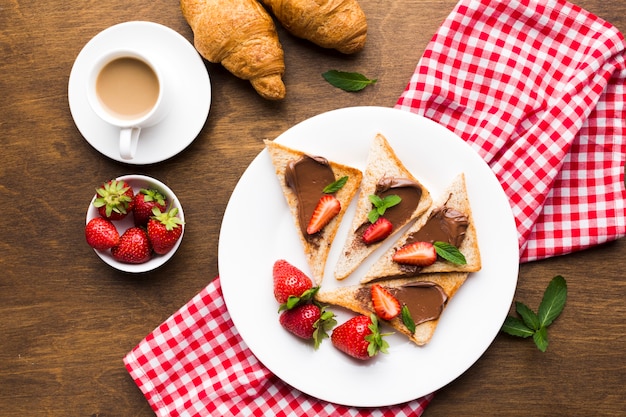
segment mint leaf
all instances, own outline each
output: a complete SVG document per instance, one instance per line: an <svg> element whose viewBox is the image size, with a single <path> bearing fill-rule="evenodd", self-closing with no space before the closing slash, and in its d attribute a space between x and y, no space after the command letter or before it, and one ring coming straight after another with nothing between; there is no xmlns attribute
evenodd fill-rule
<svg viewBox="0 0 626 417"><path fill-rule="evenodd" d="M324 339L329 338L328 333L336 326L337 322L335 319L335 314L331 311L326 310L324 306L321 307L321 313L320 317L314 324L313 341L314 339L314 349L317 350L321 344Z"/></svg>
<svg viewBox="0 0 626 417"><path fill-rule="evenodd" d="M359 73L355 72L347 72L335 70L330 70L322 74L322 75L325 80L332 85L345 91L352 92L360 91L369 85L374 83L378 80L374 79L370 79Z"/></svg>
<svg viewBox="0 0 626 417"><path fill-rule="evenodd" d="M455 246L448 243L440 241L437 241L432 244L435 248L437 255L446 260L455 264L461 265L465 265L467 263L466 259L462 253Z"/></svg>
<svg viewBox="0 0 626 417"><path fill-rule="evenodd" d="M384 215L387 209L396 205L400 203L402 199L397 195L388 195L382 199L377 195L373 194L368 196L369 201L375 206L368 214L368 220L372 223L376 222L380 216Z"/></svg>
<svg viewBox="0 0 626 417"><path fill-rule="evenodd" d="M524 324L521 320L517 318L512 316L508 316L505 321L501 329L504 332L510 335L515 336L526 338L532 336L534 333L534 331Z"/></svg>
<svg viewBox="0 0 626 417"><path fill-rule="evenodd" d="M516 302L516 311L521 317L525 325L531 329L535 331L539 329L540 325L538 315L527 306L520 302Z"/></svg>
<svg viewBox="0 0 626 417"><path fill-rule="evenodd" d="M548 339L547 328L560 314L564 308L567 294L567 287L565 279L561 276L557 274L550 282L545 291L537 313L536 313L523 303L515 301L516 311L521 318L511 316L507 316L503 325L501 331L510 335L525 338L532 336L534 342L538 349L545 353L548 346Z"/></svg>
<svg viewBox="0 0 626 417"><path fill-rule="evenodd" d="M546 327L542 327L537 331L533 334L533 339L538 349L544 352L546 351L548 344L547 333L547 329Z"/></svg>
<svg viewBox="0 0 626 417"><path fill-rule="evenodd" d="M410 314L408 307L407 307L405 303L402 307L401 312L401 316L403 324L405 325L412 335L416 331L416 327L415 323Z"/></svg>
<svg viewBox="0 0 626 417"><path fill-rule="evenodd" d="M558 275L552 279L545 292L541 303L538 310L538 316L541 327L548 327L560 314L564 307L567 295L567 287L565 279L562 276Z"/></svg>
<svg viewBox="0 0 626 417"><path fill-rule="evenodd" d="M332 183L328 185L323 189L323 193L327 194L331 194L336 192L340 190L346 183L348 179L348 176L343 176L337 180Z"/></svg>

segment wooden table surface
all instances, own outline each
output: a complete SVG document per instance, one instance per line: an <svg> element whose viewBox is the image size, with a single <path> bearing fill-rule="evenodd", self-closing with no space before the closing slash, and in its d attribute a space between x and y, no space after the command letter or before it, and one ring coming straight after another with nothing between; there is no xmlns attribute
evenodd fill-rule
<svg viewBox="0 0 626 417"><path fill-rule="evenodd" d="M406 85L426 44L455 4L455 0L425 0L361 1L369 23L368 44L362 53L349 57L323 50L279 32L285 52L287 97L282 103L262 100L246 82L237 79L217 65L205 63L212 82L213 99L209 118L196 140L185 151L166 161L148 166L125 165L104 157L84 140L74 123L68 107L67 86L72 63L86 42L109 25L132 20L148 20L169 26L191 41L191 33L175 0L85 2L6 0L0 1L0 139L3 144L0 167L1 230L0 249L0 416L151 416L153 412L123 366L122 357L144 337L202 289L218 274L217 252L221 220L231 192L248 164L263 148L263 139L273 138L300 121L332 109L360 105L393 106ZM626 240L622 239L591 250L521 266L515 298L536 308L550 279L559 273L567 279L570 294L563 315L549 328L550 346L544 354L530 342L500 334L473 367L438 393L424 415L428 417L449 416L605 416L626 414ZM101 262L86 244L83 233L85 212L97 183L130 172L158 177L175 191L184 205L188 225L182 245L170 263L140 278L120 273ZM327 84L319 74L328 69L358 71L379 81L359 94L341 92ZM626 31L626 1L580 0L576 3Z"/></svg>

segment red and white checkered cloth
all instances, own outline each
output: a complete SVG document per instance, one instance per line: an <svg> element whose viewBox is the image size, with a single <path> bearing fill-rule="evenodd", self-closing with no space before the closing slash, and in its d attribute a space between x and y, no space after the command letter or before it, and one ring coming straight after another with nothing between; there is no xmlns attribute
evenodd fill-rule
<svg viewBox="0 0 626 417"><path fill-rule="evenodd" d="M565 1L461 0L429 44L397 106L424 115L446 126L470 143L494 170L510 200L518 227L522 260L526 261L566 253L623 236L626 232L623 175L625 148L625 100L626 66L624 60L624 38L610 24ZM158 416L416 416L420 416L432 398L433 394L403 404L377 409L350 408L318 400L294 389L276 377L256 359L239 335L228 314L217 278L137 345L124 359L126 368Z"/></svg>
<svg viewBox="0 0 626 417"><path fill-rule="evenodd" d="M318 400L291 387L274 375L258 361L248 348L235 328L225 305L218 277L184 306L150 334L123 359L127 369L159 417L262 416L309 416L332 417L341 416L362 417L407 417L419 416L430 401L432 394L402 405L373 409L351 408Z"/></svg>
<svg viewBox="0 0 626 417"><path fill-rule="evenodd" d="M582 9L563 0L540 1L526 0L462 0L429 44L396 107L423 115L447 127L468 142L492 168L508 197L516 220L522 262L568 253L619 238L626 234L626 192L624 186L626 72L624 38L615 27Z"/></svg>

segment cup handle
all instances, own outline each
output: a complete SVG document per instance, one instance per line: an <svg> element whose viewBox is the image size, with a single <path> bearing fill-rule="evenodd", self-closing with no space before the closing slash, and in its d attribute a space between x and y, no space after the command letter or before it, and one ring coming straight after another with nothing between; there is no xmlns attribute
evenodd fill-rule
<svg viewBox="0 0 626 417"><path fill-rule="evenodd" d="M120 131L120 155L122 159L130 160L134 158L137 148L139 136L141 129L140 127L129 127L127 128L122 128Z"/></svg>

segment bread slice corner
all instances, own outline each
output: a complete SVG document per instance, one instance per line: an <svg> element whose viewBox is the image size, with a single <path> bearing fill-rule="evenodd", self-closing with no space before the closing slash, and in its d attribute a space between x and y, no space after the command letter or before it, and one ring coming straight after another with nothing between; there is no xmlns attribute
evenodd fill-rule
<svg viewBox="0 0 626 417"><path fill-rule="evenodd" d="M477 234L466 185L464 173L459 173L445 191L426 213L407 230L400 239L377 260L365 274L360 283L366 283L384 279L401 278L412 275L440 272L475 272L480 270L482 266ZM469 222L463 241L458 249L466 259L466 264L458 265L440 258L433 264L413 272L409 272L399 264L392 260L393 254L406 243L411 234L421 229L428 220L431 214L444 206L465 214Z"/></svg>
<svg viewBox="0 0 626 417"><path fill-rule="evenodd" d="M356 270L362 262L385 242L394 237L402 228L425 212L433 202L429 191L403 164L394 151L383 134L377 133L374 138L369 150L355 214L353 218L349 232L335 267L335 279L343 280ZM406 178L418 183L422 191L421 199L408 219L402 224L395 225L391 235L384 241L367 245L363 242L360 234L356 233L360 226L368 221L368 214L372 208L372 204L369 199L370 195L375 194L378 182L384 177L393 178Z"/></svg>
<svg viewBox="0 0 626 417"><path fill-rule="evenodd" d="M346 210L355 196L362 180L362 172L358 169L333 161L328 161L336 179L347 176L347 183L334 195L341 202L341 212L319 232L319 236L314 243L307 239L301 230L298 218L298 200L296 194L286 183L285 174L288 165L291 161L300 159L305 153L271 140L264 140L265 146L269 153L279 183L293 219L296 230L303 247L304 253L314 281L319 286L323 281L325 267L333 241Z"/></svg>
<svg viewBox="0 0 626 417"><path fill-rule="evenodd" d="M434 319L417 324L414 333L410 331L399 316L385 322L399 332L407 336L411 341L420 346L426 345L432 338L439 323L441 316L445 313L445 309L469 275L468 273L453 272L449 273L440 273L424 274L415 277L383 281L376 283L388 289L397 288L417 282L432 282L441 287L447 297L443 310L440 316ZM316 294L316 298L319 302L344 308L358 314L368 315L375 312L371 299L367 295L371 291L371 287L374 283L369 284L346 286L328 290L322 289Z"/></svg>

